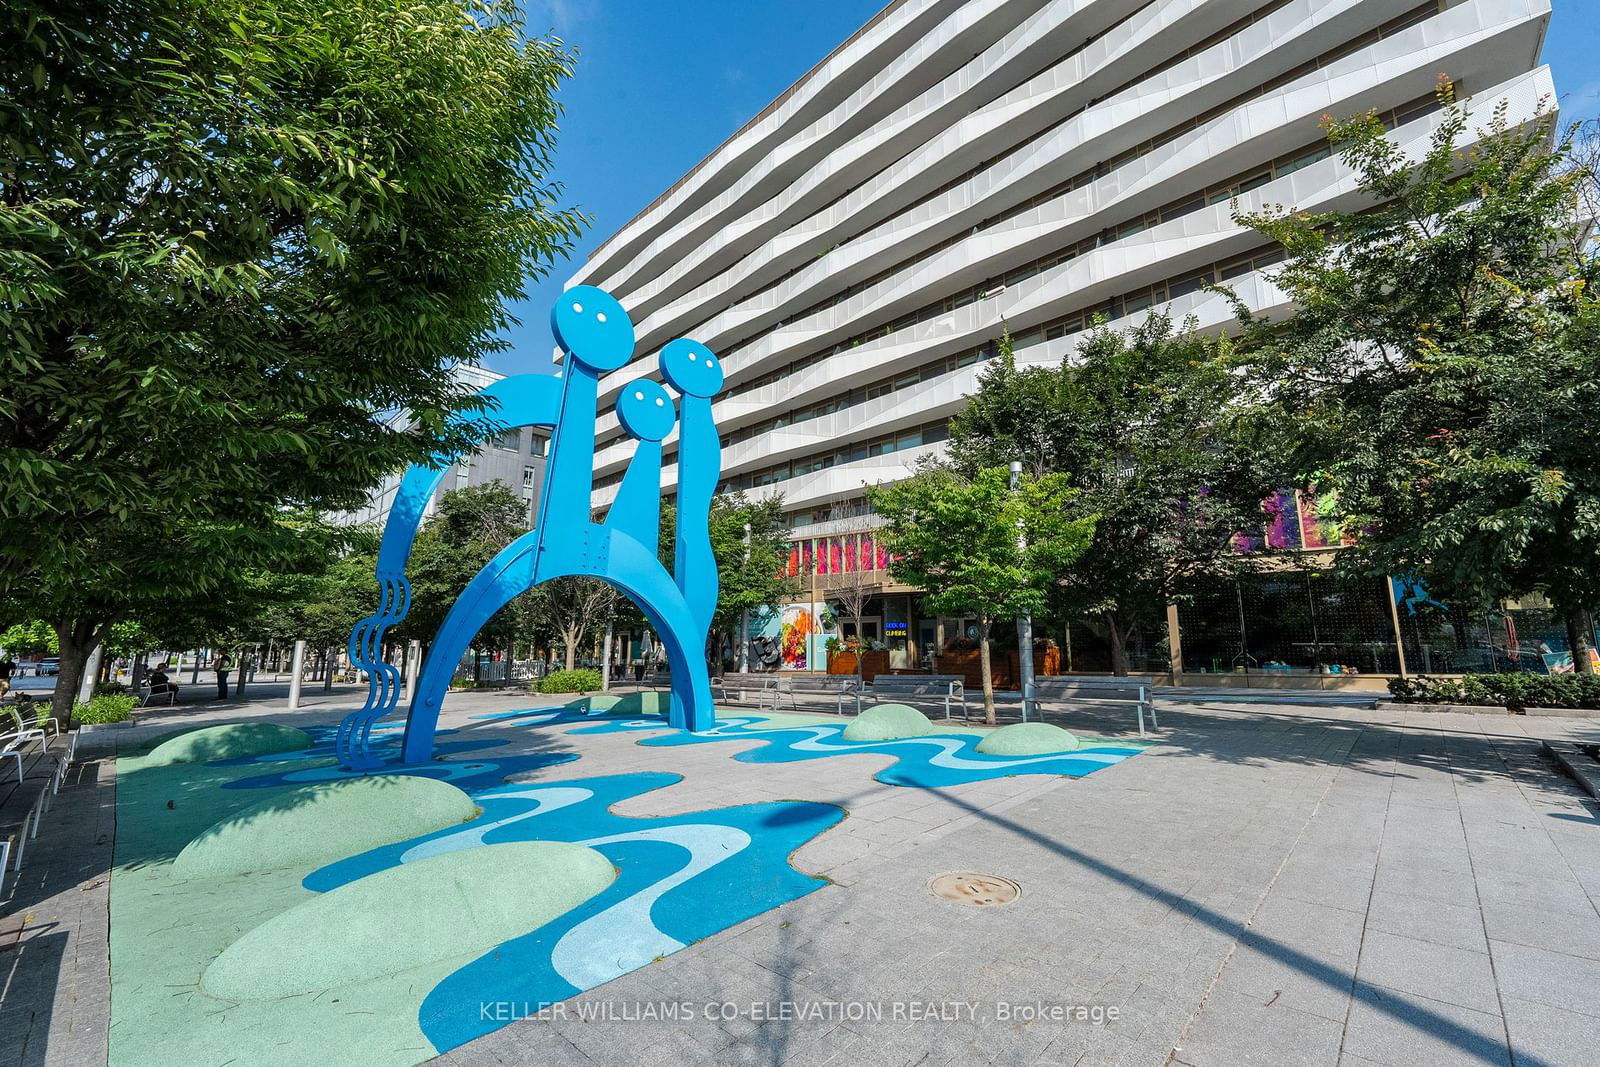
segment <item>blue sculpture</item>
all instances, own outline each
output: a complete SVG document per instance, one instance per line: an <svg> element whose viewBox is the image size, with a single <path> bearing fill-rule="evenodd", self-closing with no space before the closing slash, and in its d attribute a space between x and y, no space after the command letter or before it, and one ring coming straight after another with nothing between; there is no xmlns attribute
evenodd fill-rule
<svg viewBox="0 0 1600 1067"><path fill-rule="evenodd" d="M718 594L718 577L709 537L709 508L720 473L721 452L710 404L725 380L720 362L704 345L684 338L667 343L659 355L662 376L680 396L680 412L664 387L644 377L627 384L616 403L619 422L638 443L613 504L602 524L590 520L599 377L629 363L635 348L634 324L617 300L599 288L581 285L565 292L551 313L554 336L568 356L562 372L508 377L481 391L497 407L496 418L507 425L555 427L534 529L505 548L476 575L451 609L432 642L412 696L402 748L405 764L430 760L441 702L458 662L481 627L515 596L554 577L589 576L616 586L642 611L665 645L672 678L669 724L702 732L715 726L704 648ZM351 662L369 674L366 704L343 720L335 742L341 766L365 770L384 764L369 746L373 725L396 709L401 692L397 668L380 660L383 634L406 616L411 600L405 569L423 514L448 467L443 457L436 467L412 466L401 480L382 539L375 574L381 592L378 610L353 629L348 647ZM679 422L677 519L672 575L658 560L663 440Z"/></svg>

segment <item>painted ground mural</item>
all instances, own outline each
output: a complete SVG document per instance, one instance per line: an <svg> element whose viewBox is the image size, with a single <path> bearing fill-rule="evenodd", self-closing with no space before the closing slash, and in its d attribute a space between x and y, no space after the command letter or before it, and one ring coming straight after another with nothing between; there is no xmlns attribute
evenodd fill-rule
<svg viewBox="0 0 1600 1067"><path fill-rule="evenodd" d="M470 730L441 730L433 762L401 765L399 724L375 726L371 748L386 761L381 774L362 774L337 765L334 728L303 731L257 723L195 730L118 761L116 864L111 888L112 1063L312 1062L409 1065L420 1062L820 888L826 882L795 870L788 856L846 816L837 806L805 801L757 803L657 818L616 816L613 805L681 781L677 773L654 771L515 783L506 781L580 759L571 746L546 746L545 729L571 736L635 733L650 748L758 739L767 743L735 757L741 763L789 762L870 752L898 757L878 778L905 788L932 788L1015 774L1087 775L1138 754L1138 746L1082 738L1076 750L1041 756L994 757L975 750L981 732L942 727L929 736L862 742L845 739L846 723L807 716L726 713L715 731L694 735L668 726L666 695L644 694L482 715L500 735L473 739Z"/></svg>

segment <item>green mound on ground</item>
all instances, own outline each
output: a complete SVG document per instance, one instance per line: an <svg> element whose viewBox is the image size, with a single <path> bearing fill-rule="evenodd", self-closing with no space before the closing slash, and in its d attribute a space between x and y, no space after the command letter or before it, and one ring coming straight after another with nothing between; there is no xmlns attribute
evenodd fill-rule
<svg viewBox="0 0 1600 1067"><path fill-rule="evenodd" d="M665 717L668 713L670 700L670 692L664 690L629 693L617 699L616 703L610 707L609 713L616 715L652 715Z"/></svg>
<svg viewBox="0 0 1600 1067"><path fill-rule="evenodd" d="M412 776L381 775L310 785L273 796L216 823L185 846L174 862L173 875L183 878L211 878L297 867L315 866L384 845L444 829L475 818L481 810L465 792L443 781Z"/></svg>
<svg viewBox="0 0 1600 1067"><path fill-rule="evenodd" d="M842 735L845 740L856 741L881 741L920 737L941 732L922 712L907 705L888 703L868 707L846 727Z"/></svg>
<svg viewBox="0 0 1600 1067"><path fill-rule="evenodd" d="M581 697L566 703L561 706L567 709L592 713L608 712L613 711L621 699L616 695L608 693L604 693Z"/></svg>
<svg viewBox="0 0 1600 1067"><path fill-rule="evenodd" d="M203 973L201 991L213 997L239 1001L261 1001L356 985L448 959L475 956L500 943L538 928L603 890L616 877L612 863L596 850L573 844L540 842L491 845L448 853L375 873L299 904L257 926L232 943Z"/></svg>
<svg viewBox="0 0 1600 1067"><path fill-rule="evenodd" d="M990 732L976 747L977 752L999 756L1028 756L1073 751L1079 747L1079 741L1071 732L1052 724L1037 722L1011 724Z"/></svg>
<svg viewBox="0 0 1600 1067"><path fill-rule="evenodd" d="M312 746L312 738L302 730L271 723L248 722L203 728L179 735L157 745L144 759L142 765L146 767L207 762L217 760L302 750Z"/></svg>

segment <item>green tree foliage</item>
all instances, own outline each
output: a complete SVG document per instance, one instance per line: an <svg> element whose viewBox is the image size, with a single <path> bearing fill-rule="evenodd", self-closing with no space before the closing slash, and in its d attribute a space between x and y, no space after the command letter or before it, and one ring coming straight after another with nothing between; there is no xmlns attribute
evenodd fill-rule
<svg viewBox="0 0 1600 1067"><path fill-rule="evenodd" d="M929 610L941 614L975 616L978 621L985 721L995 723L991 662L990 630L996 621L1043 610L1049 588L1087 550L1094 532L1094 517L1072 515L1074 492L1063 474L1023 475L1016 491L1010 489L1007 469L990 466L969 477L951 468L931 468L904 482L868 489L868 498L887 523L880 536L894 556L890 571L897 580L926 590ZM1027 542L1019 547L1019 533Z"/></svg>
<svg viewBox="0 0 1600 1067"><path fill-rule="evenodd" d="M12 657L54 655L58 653L58 639L52 626L42 620L32 620L13 624L0 632L0 649L4 649L6 654Z"/></svg>
<svg viewBox="0 0 1600 1067"><path fill-rule="evenodd" d="M1600 601L1600 310L1595 303L1596 263L1574 206L1588 174L1565 163L1569 142L1554 143L1550 115L1519 128L1507 124L1503 105L1475 137L1463 108L1451 106L1422 159L1407 158L1372 115L1332 124L1331 136L1341 158L1355 169L1361 190L1380 205L1360 212L1312 214L1274 209L1241 220L1285 245L1290 257L1276 279L1300 308L1287 323L1257 323L1266 375L1275 383L1280 425L1293 429L1282 444L1302 478L1334 490L1362 539L1343 559L1374 574L1416 573L1446 602L1480 603L1539 591L1566 615L1580 669L1584 669L1582 610Z"/></svg>
<svg viewBox="0 0 1600 1067"><path fill-rule="evenodd" d="M708 520L711 544L718 571L718 600L712 623L712 633L735 634L743 613L782 603L799 594L799 580L787 576L788 531L781 494L753 500L738 491L719 494L713 499ZM663 505L659 554L664 566L672 572L676 515L672 503ZM745 524L751 526L748 547L745 540Z"/></svg>
<svg viewBox="0 0 1600 1067"><path fill-rule="evenodd" d="M1130 330L1096 327L1072 358L1058 366L1017 369L1004 339L998 359L980 376L979 388L964 412L952 421L949 457L967 475L1018 460L1035 473L1059 472L1075 490L1067 505L1070 515L1096 517L1091 543L1053 587L1053 609L1058 615L1098 622L1108 642L1115 674L1128 673L1128 643L1141 629L1155 633L1164 622L1166 607L1196 575L1224 573L1243 565L1228 545L1233 532L1260 523L1262 493L1274 484L1251 416L1253 387L1244 377L1230 339L1197 335L1192 322L1177 324L1158 311Z"/></svg>
<svg viewBox="0 0 1600 1067"><path fill-rule="evenodd" d="M319 573L279 576L277 586L280 600L264 609L249 628L255 631L247 636L257 639L271 639L285 646L304 639L312 650L324 650L343 647L356 623L376 610L375 554L359 550L335 557Z"/></svg>
<svg viewBox="0 0 1600 1067"><path fill-rule="evenodd" d="M411 613L394 631L394 637L430 641L471 579L503 548L527 530L527 503L502 483L496 483L453 490L442 495L436 512L425 522L416 539L408 569L412 590ZM517 613L514 604L496 614L474 639L472 647L477 650L506 648L516 630Z"/></svg>
<svg viewBox="0 0 1600 1067"><path fill-rule="evenodd" d="M62 643L64 693L107 624L147 604L204 595L217 602L240 567L274 567L286 535L283 509L349 510L387 470L467 448L488 426L453 428L447 416L467 406L466 391L446 370L492 352L525 281L571 245L581 218L555 209L548 173L558 85L571 61L558 41L526 37L516 7L491 0L19 0L0 11L0 332L0 485L0 594L39 592ZM378 416L397 409L416 417L395 423Z"/></svg>

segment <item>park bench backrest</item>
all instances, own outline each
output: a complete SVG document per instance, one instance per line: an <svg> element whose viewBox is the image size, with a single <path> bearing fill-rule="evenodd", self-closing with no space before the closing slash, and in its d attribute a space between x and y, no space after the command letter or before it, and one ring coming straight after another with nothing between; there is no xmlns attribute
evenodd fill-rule
<svg viewBox="0 0 1600 1067"><path fill-rule="evenodd" d="M752 688L763 688L769 686L776 680L777 676L772 674L763 674L748 672L726 672L713 682L723 687L730 688L737 686Z"/></svg>
<svg viewBox="0 0 1600 1067"><path fill-rule="evenodd" d="M872 683L872 687L875 692L888 692L920 694L949 692L952 684L964 688L964 678L956 675L878 675Z"/></svg>
<svg viewBox="0 0 1600 1067"><path fill-rule="evenodd" d="M782 676L779 685L791 691L804 691L822 693L835 693L849 691L854 688L856 679L852 676L818 675L814 676L800 675Z"/></svg>
<svg viewBox="0 0 1600 1067"><path fill-rule="evenodd" d="M1034 693L1041 698L1075 696L1089 700L1147 700L1149 696L1149 686L1136 682L1120 681L1113 683L1097 679L1091 680L1046 677L1035 679Z"/></svg>

